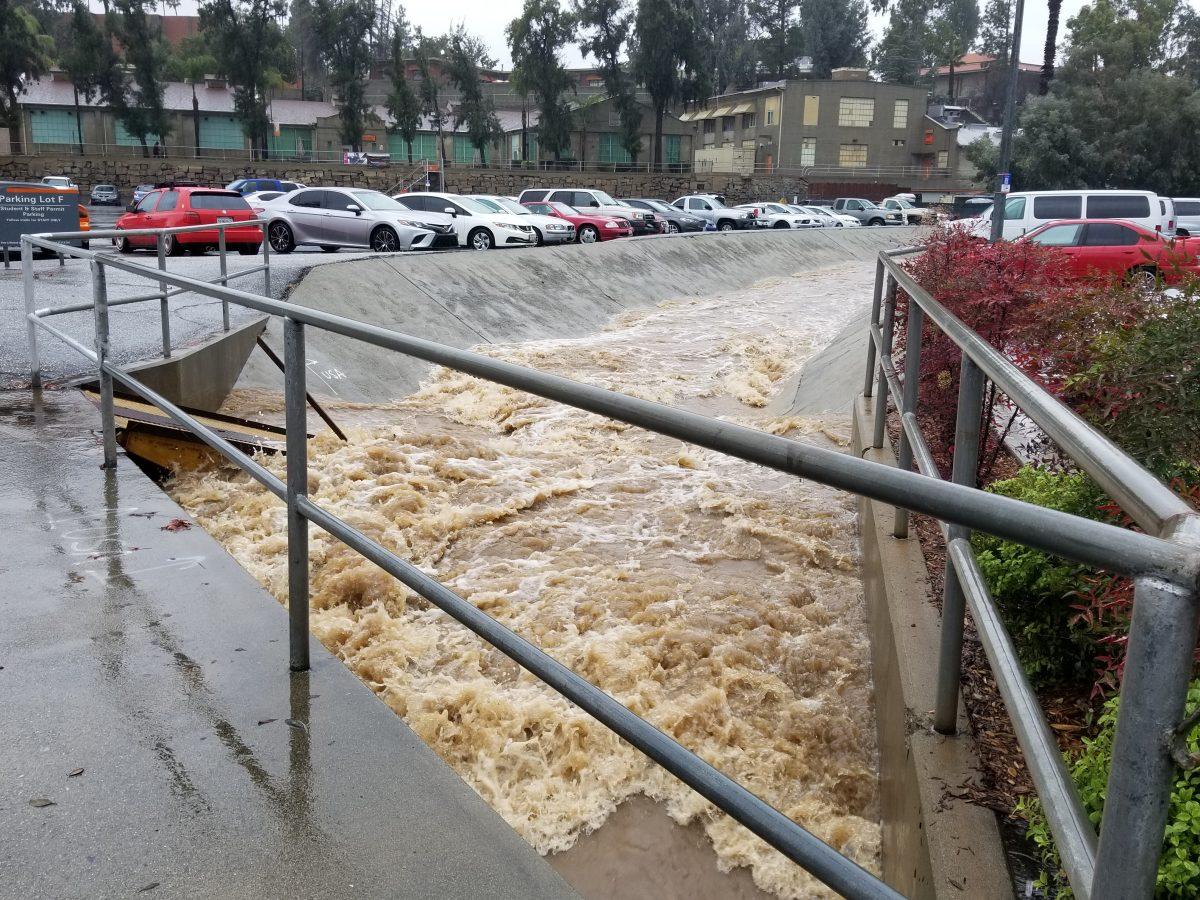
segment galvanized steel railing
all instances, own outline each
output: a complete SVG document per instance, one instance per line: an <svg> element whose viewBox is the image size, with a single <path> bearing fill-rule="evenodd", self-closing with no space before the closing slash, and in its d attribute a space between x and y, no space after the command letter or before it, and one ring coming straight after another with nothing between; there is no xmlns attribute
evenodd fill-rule
<svg viewBox="0 0 1200 900"><path fill-rule="evenodd" d="M1076 789L983 578L970 544L970 527L946 517L941 529L948 543L934 728L949 735L956 731L965 604L970 609L1075 895L1083 899L1152 897L1176 764L1170 751L1182 720L1197 634L1198 613L1196 568L1200 555L1200 516L1168 487L1046 391L920 287L896 259L921 250L917 246L881 253L877 264L864 391L866 399L875 393L872 447L884 446L888 400L894 401L900 424L898 467L907 472L913 465L929 479L942 479L918 424L918 381L925 321L945 333L962 352L951 483L975 487L986 381L990 380L1123 508L1146 534L1169 543L1191 560L1186 570L1143 569L1136 559L1141 536L1116 537L1101 558L1085 559L1071 548L1066 534L1036 534L1043 525L1029 519L1029 532L1015 541L1135 578L1135 599L1114 749L1099 837L1084 811ZM897 291L902 289L909 298L903 375L897 372L892 357ZM895 513L894 537L908 537L908 509L901 503Z"/></svg>
<svg viewBox="0 0 1200 900"><path fill-rule="evenodd" d="M1157 491L1142 505L1176 528L1172 539L1129 531L987 493L965 484L870 461L610 391L364 323L59 242L74 235L23 236L23 257L27 266L34 246L89 260L94 282L95 349L90 349L44 321L52 311L35 309L32 276L25 283L32 358L36 376L36 328L45 328L96 364L99 377L106 466L117 463L112 398L114 381L143 397L256 479L287 504L290 662L292 669L308 668L308 524L312 522L365 556L561 693L831 888L849 897L899 897L893 890L603 692L406 561L307 498L305 328L311 325L752 462L936 517L955 529L949 555L983 632L990 604L977 602L983 583L970 564L969 529L977 529L1094 566L1101 566L1137 577L1139 602L1126 677L1127 702L1118 736L1121 751L1131 742L1125 722L1136 715L1159 730L1144 732L1160 737L1179 720L1186 678L1180 650L1196 632L1195 590L1200 576L1200 554L1181 537L1195 534L1193 511ZM282 480L108 359L108 302L105 270L111 268L284 319L287 480ZM988 645L1015 718L1028 726L1023 745L1039 753L1038 784L1056 832L1071 858L1077 893L1086 897L1092 884L1092 852L1079 805L1046 728L1021 673L1002 627L993 622ZM879 347L880 392L900 389L890 356L896 285L921 292L890 258L881 258L875 293L867 395ZM1151 782L1134 776L1118 822L1139 822L1143 841L1110 844L1130 854L1161 843L1164 809L1138 802L1132 787ZM931 317L970 344L969 357L1000 385L1014 378L963 325L926 298ZM1078 443L1097 454L1134 495L1146 490L1135 466L1088 429ZM1159 691L1145 681L1146 636L1167 642L1173 665L1170 683ZM1136 745L1152 763L1154 789L1165 783L1154 739ZM947 657L961 642L961 615L950 611L945 637ZM1137 890L1093 891L1096 897L1150 896L1141 881ZM911 447L926 464L930 461L913 417ZM957 691L957 659L946 666L944 680ZM889 278L885 320L879 318L885 270ZM1143 615L1140 608L1166 605L1172 609ZM1052 411L1067 426L1072 414ZM882 418L874 435L882 445Z"/></svg>

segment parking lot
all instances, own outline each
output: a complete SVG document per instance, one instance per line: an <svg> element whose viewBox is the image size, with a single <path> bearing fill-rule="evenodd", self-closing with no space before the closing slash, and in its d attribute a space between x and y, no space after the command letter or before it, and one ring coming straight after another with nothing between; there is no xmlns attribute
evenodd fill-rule
<svg viewBox="0 0 1200 900"><path fill-rule="evenodd" d="M13 261L9 269L0 269L0 390L28 385L29 370L26 338L23 278L18 259ZM152 301L111 309L112 354L118 361L129 362L161 353L161 333L158 303ZM62 266L56 258L39 258L34 261L37 307L51 307L92 300L92 281L86 260L67 258ZM171 301L172 344L178 348L205 338L221 329L221 302L193 295L183 295ZM317 249L300 248L290 255L271 255L271 296L278 298L311 266L372 255L366 252L323 253ZM87 361L65 344L44 332L38 335L43 377L50 382L78 377L88 372ZM183 275L210 280L221 274L218 254L210 253L200 257L186 256L169 259L168 268ZM116 270L108 270L109 299L149 293L156 283ZM83 311L54 318L54 324L90 347L93 337L92 313ZM90 207L93 230L109 229L124 210L120 207ZM228 269L231 274L261 264L261 257L228 255ZM232 281L230 285L261 293L264 280L260 274ZM157 265L154 252L137 252L127 258L150 267ZM231 323L235 325L253 318L255 313L231 306ZM90 249L105 249L99 240Z"/></svg>

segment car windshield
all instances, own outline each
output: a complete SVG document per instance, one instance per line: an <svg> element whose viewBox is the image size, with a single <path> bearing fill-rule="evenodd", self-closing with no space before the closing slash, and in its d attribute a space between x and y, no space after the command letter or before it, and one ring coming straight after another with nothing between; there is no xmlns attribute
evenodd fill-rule
<svg viewBox="0 0 1200 900"><path fill-rule="evenodd" d="M548 205L557 212L563 215L580 215L579 211L567 204L558 201L554 201L547 204Z"/></svg>
<svg viewBox="0 0 1200 900"><path fill-rule="evenodd" d="M532 214L530 210L519 203L508 198L500 197L492 198L492 202L499 205L503 211L518 215L528 215Z"/></svg>
<svg viewBox="0 0 1200 900"><path fill-rule="evenodd" d="M472 198L463 196L453 196L447 201L451 200L470 213L481 215L490 215L498 211Z"/></svg>
<svg viewBox="0 0 1200 900"><path fill-rule="evenodd" d="M233 192L192 192L189 201L192 209L237 210L249 210L250 208L243 196Z"/></svg>
<svg viewBox="0 0 1200 900"><path fill-rule="evenodd" d="M894 198L893 202L902 208L907 209L916 209L917 207L906 199L898 198Z"/></svg>
<svg viewBox="0 0 1200 900"><path fill-rule="evenodd" d="M715 197L704 197L714 209L719 209L728 208L724 202Z"/></svg>
<svg viewBox="0 0 1200 900"><path fill-rule="evenodd" d="M601 205L616 206L625 205L620 203L606 193L600 190L593 190L592 193L594 197Z"/></svg>
<svg viewBox="0 0 1200 900"><path fill-rule="evenodd" d="M115 189L113 185L107 185L101 184L103 185L97 185L95 189L103 191L111 191Z"/></svg>
<svg viewBox="0 0 1200 900"><path fill-rule="evenodd" d="M366 208L372 210L396 210L409 211L406 207L381 192L365 190L352 192L353 197L359 201Z"/></svg>
<svg viewBox="0 0 1200 900"><path fill-rule="evenodd" d="M505 212L506 210L500 205L498 201L489 198L481 197L473 197L472 199L484 207L490 212Z"/></svg>
<svg viewBox="0 0 1200 900"><path fill-rule="evenodd" d="M649 206L652 209L658 212L671 213L678 213L679 210L660 200L647 199L639 201Z"/></svg>

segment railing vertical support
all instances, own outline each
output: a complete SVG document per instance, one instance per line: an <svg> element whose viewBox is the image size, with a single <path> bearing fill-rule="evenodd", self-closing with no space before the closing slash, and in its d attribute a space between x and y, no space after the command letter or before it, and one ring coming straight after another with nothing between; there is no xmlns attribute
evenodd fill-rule
<svg viewBox="0 0 1200 900"><path fill-rule="evenodd" d="M884 274L884 265L882 259L878 259L877 264L872 298L871 321L872 326L878 326L881 308ZM863 392L864 398L871 398L875 373L876 349L873 333L869 333L868 340L867 361ZM881 395L886 398L886 394Z"/></svg>
<svg viewBox="0 0 1200 900"><path fill-rule="evenodd" d="M168 287L165 281L160 280L158 284L161 292L160 301L160 317L163 353L164 358L169 358L171 354L171 342L169 312ZM156 235L156 246L158 267L160 271L166 271L166 258L163 233Z"/></svg>
<svg viewBox="0 0 1200 900"><path fill-rule="evenodd" d="M965 610L965 597L956 569L947 553L944 582L937 689L934 723L935 730L943 734L954 734L956 730ZM980 368L964 352L962 356L951 481L971 487L976 487L981 436L984 388L984 375ZM948 541L970 538L970 529L950 524Z"/></svg>
<svg viewBox="0 0 1200 900"><path fill-rule="evenodd" d="M882 343L879 356L878 377L875 395L875 413L872 446L876 449L882 448L884 443L889 392L887 379L885 375L885 367L892 365L892 345L894 333L895 310L898 285L889 273L887 279L883 318L881 329ZM900 398L894 398L898 408Z"/></svg>
<svg viewBox="0 0 1200 900"><path fill-rule="evenodd" d="M22 238L21 249L21 262L23 281L30 373L31 385L36 388L41 386L40 360L37 339L37 325L28 317L36 311L35 285L33 263L33 245Z"/></svg>
<svg viewBox="0 0 1200 900"><path fill-rule="evenodd" d="M115 468L117 462L113 389L113 379L107 368L109 352L109 316L107 297L106 274L103 265L96 257L90 263L93 291L93 305L95 328L95 347L97 358L104 459L102 467L106 469Z"/></svg>
<svg viewBox="0 0 1200 900"><path fill-rule="evenodd" d="M1151 897L1154 893L1170 798L1177 771L1169 749L1172 736L1183 715L1195 644L1200 606L1194 593L1152 576L1136 579L1134 601L1114 744L1093 883L1092 900Z"/></svg>
<svg viewBox="0 0 1200 900"><path fill-rule="evenodd" d="M265 296L271 297L270 246L268 236L268 223L264 222L262 226L263 234L262 246L264 271L263 278L263 291Z"/></svg>
<svg viewBox="0 0 1200 900"><path fill-rule="evenodd" d="M220 282L223 286L228 287L227 237L225 227L218 226L218 243L220 274ZM223 329L227 333L230 329L230 316L228 298L221 297Z"/></svg>
<svg viewBox="0 0 1200 900"><path fill-rule="evenodd" d="M902 387L902 400L898 410L901 421L898 454L898 467L906 472L911 470L913 463L913 451L904 426L904 418L910 414L915 416L918 408L920 362L924 312L915 298L910 298L908 309L904 381ZM908 537L909 513L907 509L898 506L895 512L894 537L903 538Z"/></svg>
<svg viewBox="0 0 1200 900"><path fill-rule="evenodd" d="M290 318L284 318L285 358L286 483L287 491L289 631L290 668L295 672L309 669L309 557L308 522L297 507L297 498L307 495L307 457L305 337L303 324Z"/></svg>

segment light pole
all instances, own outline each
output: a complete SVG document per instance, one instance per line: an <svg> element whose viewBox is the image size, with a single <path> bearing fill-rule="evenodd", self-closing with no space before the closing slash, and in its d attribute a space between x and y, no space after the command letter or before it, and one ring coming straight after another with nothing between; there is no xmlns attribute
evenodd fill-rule
<svg viewBox="0 0 1200 900"><path fill-rule="evenodd" d="M1010 174L1013 134L1020 68L1020 44L1024 4L1024 0L1015 0L1015 17L1010 48L1010 68L1000 149L999 169L996 180L992 213L990 242L995 242L1001 239L1003 230L1005 199L1011 182Z"/></svg>

